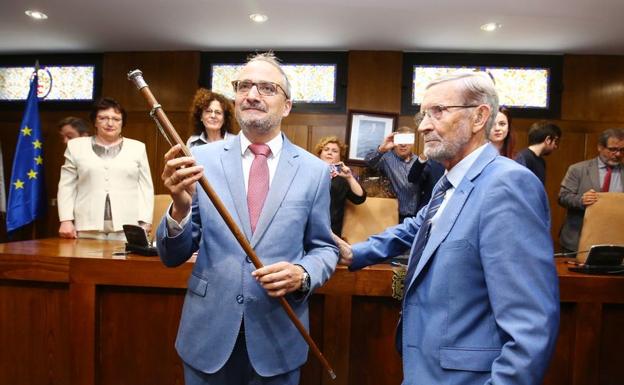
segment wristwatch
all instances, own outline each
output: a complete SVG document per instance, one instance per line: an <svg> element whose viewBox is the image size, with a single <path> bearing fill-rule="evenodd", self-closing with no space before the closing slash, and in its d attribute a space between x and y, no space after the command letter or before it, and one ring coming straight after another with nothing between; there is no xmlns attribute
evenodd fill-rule
<svg viewBox="0 0 624 385"><path fill-rule="evenodd" d="M306 270L304 269L302 276L301 287L300 285L299 291L304 292L308 292L310 289L311 284L310 281L310 277Z"/></svg>

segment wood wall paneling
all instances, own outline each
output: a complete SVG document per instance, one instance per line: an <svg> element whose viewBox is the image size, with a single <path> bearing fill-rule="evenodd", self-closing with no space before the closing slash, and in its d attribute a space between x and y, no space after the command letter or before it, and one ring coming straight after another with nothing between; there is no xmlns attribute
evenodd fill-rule
<svg viewBox="0 0 624 385"><path fill-rule="evenodd" d="M348 64L347 109L378 111L381 112L400 113L401 103L402 53L385 51L349 51Z"/></svg>

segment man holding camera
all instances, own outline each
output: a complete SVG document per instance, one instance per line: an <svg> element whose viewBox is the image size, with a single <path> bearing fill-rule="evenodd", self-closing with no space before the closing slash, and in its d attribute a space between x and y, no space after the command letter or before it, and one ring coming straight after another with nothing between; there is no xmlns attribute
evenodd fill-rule
<svg viewBox="0 0 624 385"><path fill-rule="evenodd" d="M365 160L368 166L380 172L389 179L399 204L399 223L402 223L405 218L415 216L417 213L418 202L417 197L417 189L416 185L408 181L408 174L417 157L412 151L412 147L414 143L414 129L404 126L385 137L383 143L375 150L366 155Z"/></svg>

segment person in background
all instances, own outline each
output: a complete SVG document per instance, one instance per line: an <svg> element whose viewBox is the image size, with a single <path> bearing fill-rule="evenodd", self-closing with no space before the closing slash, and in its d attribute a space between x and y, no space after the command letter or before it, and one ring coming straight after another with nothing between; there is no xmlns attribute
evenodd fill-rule
<svg viewBox="0 0 624 385"><path fill-rule="evenodd" d="M81 137L68 141L65 153L65 162L61 169L58 191L59 235L63 238L86 238L124 240L123 224L139 224L149 233L151 227L154 197L154 190L144 142L122 137L122 129L126 122L126 112L120 104L113 99L104 97L95 102L90 115L90 119L96 130L96 135L89 137Z"/></svg>
<svg viewBox="0 0 624 385"><path fill-rule="evenodd" d="M212 142L226 139L230 136L234 135L234 109L231 101L221 94L211 91L205 88L199 88L196 92L192 103L190 117L193 127L193 133L188 139L186 145L190 148Z"/></svg>
<svg viewBox="0 0 624 385"><path fill-rule="evenodd" d="M567 209L565 221L560 232L560 243L564 252L570 253L577 251L585 210L589 206L597 202L598 198L597 192L624 192L624 128L612 128L604 131L599 135L597 149L598 153L597 157L574 164L569 167L565 176L561 183L558 199L559 205Z"/></svg>
<svg viewBox="0 0 624 385"><path fill-rule="evenodd" d="M416 211L418 211L429 202L433 188L439 179L441 178L445 171L443 166L439 162L428 159L424 152L420 154L419 153L417 161L412 165L408 175L408 181L416 186L417 196L416 194L417 206ZM421 113L417 113L414 119L417 128L424 117Z"/></svg>
<svg viewBox="0 0 624 385"><path fill-rule="evenodd" d="M330 165L330 174L331 178L330 197L331 201L330 205L331 223L332 232L338 236L342 236L342 229L344 214L344 207L347 200L357 205L362 204L366 199L366 192L358 182L352 173L351 169L344 164L341 159L346 155L346 146L335 136L329 136L320 139L315 148L315 154L322 160Z"/></svg>
<svg viewBox="0 0 624 385"><path fill-rule="evenodd" d="M395 144L394 140L394 136L400 133L414 133L413 129L404 125L396 131L389 134L380 145L377 149L372 151L364 157L368 166L380 172L389 179L395 194L398 200L399 214L399 223L402 223L405 218L415 216L417 212L418 203L417 199L418 193L416 186L408 181L408 175L411 168L416 161L417 157L412 151L413 143L409 144Z"/></svg>
<svg viewBox="0 0 624 385"><path fill-rule="evenodd" d="M86 121L82 119L77 117L71 116L64 118L57 124L59 134L65 146L69 140L79 137L91 136L90 127Z"/></svg>
<svg viewBox="0 0 624 385"><path fill-rule="evenodd" d="M544 157L549 155L557 149L562 135L561 129L552 122L544 121L540 121L531 125L528 135L529 146L518 153L514 159L518 163L526 167L530 170L539 178L544 186L546 182L546 166Z"/></svg>
<svg viewBox="0 0 624 385"><path fill-rule="evenodd" d="M424 150L429 159L439 161L448 170L435 187L431 201L413 218L408 218L402 223L351 247L338 237L334 238L340 249L340 261L353 270L384 261L406 252L410 253L403 289L402 309L396 340L403 362L403 384L514 384L518 385L541 384L554 349L558 332L560 308L558 279L553 257L548 198L539 180L525 168L504 157L487 140L497 112L498 98L492 79L484 72L457 73L433 82L426 87L421 106L425 117L418 129L424 136Z"/></svg>
<svg viewBox="0 0 624 385"><path fill-rule="evenodd" d="M198 252L189 281L175 347L184 364L185 385L294 385L299 383L300 368L308 358L308 347L275 297L285 297L304 326L308 326L308 299L311 293L329 279L335 268L338 258L330 226L330 168L314 155L290 142L281 130L282 119L289 115L292 105L289 81L278 61L270 52L252 56L232 83L235 91L235 116L241 128L240 134L229 140L210 143L193 149L193 157L178 157L180 146L173 146L165 156L165 167L161 177L174 202L157 230L157 245L162 262L169 267L179 266ZM257 270L238 243L204 191L197 189L197 182L204 174L265 266Z"/></svg>
<svg viewBox="0 0 624 385"><path fill-rule="evenodd" d="M513 152L514 142L511 125L512 119L509 109L500 106L495 121L495 122L488 139L499 151L501 155L509 158L513 158Z"/></svg>

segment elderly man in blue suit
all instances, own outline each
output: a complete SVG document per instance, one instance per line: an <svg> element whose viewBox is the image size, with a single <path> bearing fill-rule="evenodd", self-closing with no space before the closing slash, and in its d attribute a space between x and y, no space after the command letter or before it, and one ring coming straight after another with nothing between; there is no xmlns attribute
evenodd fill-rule
<svg viewBox="0 0 624 385"><path fill-rule="evenodd" d="M497 384L536 385L541 383L553 351L558 331L559 313L558 279L554 265L548 202L542 184L530 171L501 155L487 140L498 106L498 98L492 81L486 73L456 74L432 83L427 87L421 107L425 117L418 127L425 140L425 155L445 165L446 173L435 187L431 200L415 217L351 247L338 238L342 261L353 270L382 261L411 250L405 282L401 321L397 331L397 346L402 353L405 385Z"/></svg>
<svg viewBox="0 0 624 385"><path fill-rule="evenodd" d="M290 87L287 77L272 54L260 54L250 59L234 81L236 117L242 129L240 136L194 148L194 158L185 157L175 158L180 149L175 145L165 156L166 165L161 178L173 197L173 203L157 231L159 255L166 266L177 266L188 260L196 250L198 254L189 282L175 347L183 361L186 385L213 384L298 384L299 369L307 359L308 347L275 298L285 295L303 324L308 327L308 295L330 277L338 260L338 251L331 237L329 213L329 168L318 158L291 143L281 132L281 121L291 110ZM200 175L205 175L266 266L256 270L203 191L195 188Z"/></svg>

